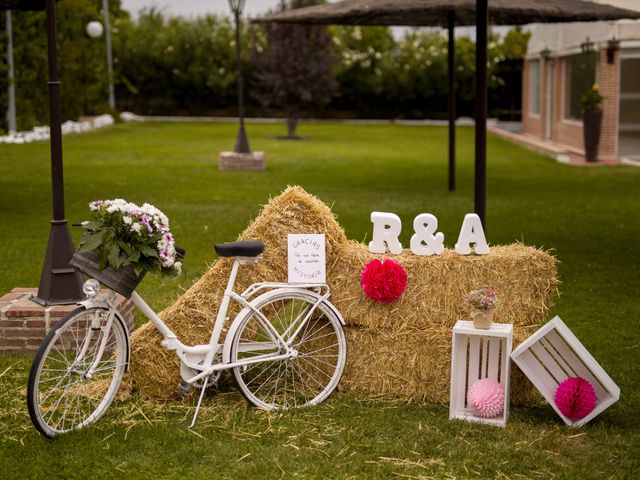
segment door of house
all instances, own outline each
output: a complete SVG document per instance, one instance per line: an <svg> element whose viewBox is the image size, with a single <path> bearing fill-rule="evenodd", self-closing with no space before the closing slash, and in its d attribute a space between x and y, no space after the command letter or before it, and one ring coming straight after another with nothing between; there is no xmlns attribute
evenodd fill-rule
<svg viewBox="0 0 640 480"><path fill-rule="evenodd" d="M618 155L633 158L640 158L640 49L622 49L621 54L620 89L620 108L618 140Z"/></svg>

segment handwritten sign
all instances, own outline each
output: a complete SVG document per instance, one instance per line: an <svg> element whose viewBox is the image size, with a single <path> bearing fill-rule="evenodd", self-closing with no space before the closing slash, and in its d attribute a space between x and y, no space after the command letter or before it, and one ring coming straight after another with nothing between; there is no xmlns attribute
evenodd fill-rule
<svg viewBox="0 0 640 480"><path fill-rule="evenodd" d="M326 283L325 234L288 234L288 279L289 283Z"/></svg>

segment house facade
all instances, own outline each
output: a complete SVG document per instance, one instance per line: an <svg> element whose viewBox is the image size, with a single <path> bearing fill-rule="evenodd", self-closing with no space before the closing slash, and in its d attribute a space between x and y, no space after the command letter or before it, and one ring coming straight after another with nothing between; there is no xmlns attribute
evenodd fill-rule
<svg viewBox="0 0 640 480"><path fill-rule="evenodd" d="M582 114L580 100L583 94L597 83L603 96L603 118L599 152L599 159L606 160L624 157L640 159L640 21L601 22L533 25L523 72L522 109L523 133L564 146L577 153L584 152ZM598 2L640 11L640 0L610 0Z"/></svg>

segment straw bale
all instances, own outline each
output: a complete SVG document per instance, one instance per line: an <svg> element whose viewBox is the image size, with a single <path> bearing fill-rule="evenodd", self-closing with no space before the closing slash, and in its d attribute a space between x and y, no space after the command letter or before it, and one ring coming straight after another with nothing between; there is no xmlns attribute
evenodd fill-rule
<svg viewBox="0 0 640 480"><path fill-rule="evenodd" d="M440 325L451 329L457 320L469 318L469 310L463 299L471 291L488 285L496 291L500 301L493 316L496 323L513 323L516 327L538 325L544 318L557 285L555 259L545 251L520 244L492 246L490 255L459 255L448 249L440 256L423 257L414 255L408 249L392 258L403 266L408 274L408 283L404 294L394 303L387 305L369 301L362 291L359 274L367 263L378 256L369 252L367 246L353 241L348 241L342 253L329 273L329 280L333 293L333 300L349 325L365 326L375 330L402 329L409 327L420 332Z"/></svg>
<svg viewBox="0 0 640 480"><path fill-rule="evenodd" d="M555 259L545 251L520 244L492 247L490 255L459 256L448 249L442 256L418 257L408 251L393 256L407 271L409 280L405 293L399 300L389 305L376 304L365 296L360 285L360 274L365 264L377 256L367 251L367 246L348 239L328 206L296 185L270 201L238 239L261 239L265 245L264 257L259 263L241 267L235 291L242 291L253 283L263 281L287 281L287 233L326 233L327 279L333 294L332 299L349 326L347 367L340 387L347 391L394 395L441 401L448 395L451 329L458 319L469 317L463 299L470 290L491 285L502 300L495 313L495 322L514 324L515 346L543 322L557 285ZM207 344L232 263L232 259L220 258L172 305L159 315L185 344ZM161 336L150 323L133 333L130 386L142 396L149 398L173 398L179 381L179 364L174 354L160 347ZM529 398L533 387L521 378L516 378L512 388L525 392L521 398ZM238 311L231 309L230 318Z"/></svg>
<svg viewBox="0 0 640 480"><path fill-rule="evenodd" d="M375 330L359 327L348 326L345 331L348 345L348 361L339 386L339 390L357 395L378 395L408 398L445 403L449 403L450 381L451 328L435 326L427 331L419 332L412 329L394 330ZM518 369L514 368L511 375L511 403L521 405L532 405L541 402L541 397ZM520 342L514 339L514 343Z"/></svg>

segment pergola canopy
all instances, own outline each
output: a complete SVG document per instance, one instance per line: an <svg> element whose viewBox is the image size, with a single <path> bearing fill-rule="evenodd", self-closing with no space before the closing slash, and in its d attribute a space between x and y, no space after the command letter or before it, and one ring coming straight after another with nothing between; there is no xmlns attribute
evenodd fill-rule
<svg viewBox="0 0 640 480"><path fill-rule="evenodd" d="M434 26L447 27L447 16L449 12L454 12L456 26L470 26L476 23L476 0L346 0L339 2L325 4L290 10L254 19L257 22L362 25L411 26ZM532 23L548 23L586 21L616 20L621 18L640 19L640 12L615 7L583 0L488 0L489 23L495 25L520 25Z"/></svg>

